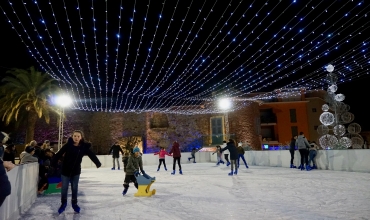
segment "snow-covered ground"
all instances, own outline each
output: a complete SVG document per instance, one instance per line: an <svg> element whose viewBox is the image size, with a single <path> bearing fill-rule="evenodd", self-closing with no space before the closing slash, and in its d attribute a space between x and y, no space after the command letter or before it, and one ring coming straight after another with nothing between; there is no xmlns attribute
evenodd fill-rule
<svg viewBox="0 0 370 220"><path fill-rule="evenodd" d="M57 215L57 210L60 204L60 194L40 196L27 212L22 215L20 219L33 219L37 220L46 219L104 219L108 220L119 219L163 219L192 219L196 220L219 219L329 219L370 219L370 173L342 172L317 170L308 172L295 169L251 166L248 170L242 165L238 176L228 176L229 169L224 165L218 167L210 163L183 164L184 175L170 175L170 170L156 172L156 166L147 166L143 168L150 175L156 177L156 182L152 185L152 189L156 189L156 195L149 197L133 197L136 190L132 183L127 195L122 196L124 174L122 170L112 171L106 168L100 169L83 169L79 185L79 204L81 208L81 214L74 214L70 204L70 193L67 210L62 215Z"/></svg>

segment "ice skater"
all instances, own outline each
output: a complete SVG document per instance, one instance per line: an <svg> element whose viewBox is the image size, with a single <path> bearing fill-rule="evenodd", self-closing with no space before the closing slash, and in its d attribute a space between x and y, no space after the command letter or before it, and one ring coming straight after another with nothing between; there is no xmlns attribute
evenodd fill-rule
<svg viewBox="0 0 370 220"><path fill-rule="evenodd" d="M129 183L132 182L133 182L135 187L138 189L138 184L136 178L139 174L139 168L141 172L144 176L146 174L144 170L143 169L143 165L142 158L140 153L140 149L137 147L136 146L133 150L133 155L129 155L126 169L126 173L123 185L124 189L122 193L124 195L126 195L129 187Z"/></svg>
<svg viewBox="0 0 370 220"><path fill-rule="evenodd" d="M176 161L177 161L179 168L179 174L183 174L181 167L181 153L180 149L179 144L176 140L174 143L173 141L173 145L171 151L168 153L173 156L173 173L172 171L171 175L175 175Z"/></svg>
<svg viewBox="0 0 370 220"><path fill-rule="evenodd" d="M300 134L296 140L295 145L297 146L301 156L301 165L298 167L302 170L307 169L305 170L310 171L311 169L308 165L308 153L309 153L307 149L309 149L310 146L307 140L304 136L304 133L302 132L300 132ZM305 166L306 163L306 168Z"/></svg>
<svg viewBox="0 0 370 220"><path fill-rule="evenodd" d="M228 142L226 147L222 149L221 148L221 152L226 151L224 150L229 150L230 154L231 166L231 171L228 175L230 176L235 175L237 175L238 171L238 167L237 166L236 161L238 158L238 153L237 149L235 145L235 141L233 139L229 139L229 142ZM235 173L234 170L234 165L235 167Z"/></svg>
<svg viewBox="0 0 370 220"><path fill-rule="evenodd" d="M319 146L317 145L316 145L315 141L313 141L310 143L309 154L309 158L308 163L309 169L317 169L317 167L315 163L314 158L315 158L317 154L317 150L319 150ZM311 166L311 160L313 164L312 168Z"/></svg>
<svg viewBox="0 0 370 220"><path fill-rule="evenodd" d="M296 168L296 166L294 166L294 160L295 148L295 144L297 137L298 136L293 136L295 137L292 137L290 145L290 149L289 149L291 157L290 164L290 168Z"/></svg>
<svg viewBox="0 0 370 220"><path fill-rule="evenodd" d="M66 144L57 152L53 158L52 163L55 167L59 160L64 154L64 161L63 159L61 178L62 182L61 199L61 205L58 211L60 215L65 210L67 205L67 199L69 183L71 183L72 193L72 206L75 212L79 213L81 208L77 205L78 185L81 172L81 164L83 156L86 155L94 162L97 168L101 167L101 163L94 153L90 150L91 144L84 141L84 137L82 131L76 129L68 140Z"/></svg>
<svg viewBox="0 0 370 220"><path fill-rule="evenodd" d="M195 161L195 153L199 151L200 150L198 150L195 148L193 148L191 152L191 157L188 158L189 163L191 159L193 159L193 163L197 163Z"/></svg>
<svg viewBox="0 0 370 220"><path fill-rule="evenodd" d="M222 161L222 156L221 147L220 146L216 146L216 150L212 155L216 153L217 153L217 161L218 161L216 165L219 165L220 163L224 164L224 161Z"/></svg>
<svg viewBox="0 0 370 220"><path fill-rule="evenodd" d="M240 162L240 158L242 159L247 169L249 168L246 161L244 157L245 151L243 147L242 148L242 143L239 143L237 149L239 155L238 156L238 162L237 160L238 164L238 168L239 168Z"/></svg>
<svg viewBox="0 0 370 220"><path fill-rule="evenodd" d="M224 157L227 162L227 166L229 166L230 165L229 156L230 153L229 150L225 150L223 154L224 154ZM226 147L227 146L227 142L225 141L223 141L223 145L221 147L222 149Z"/></svg>
<svg viewBox="0 0 370 220"><path fill-rule="evenodd" d="M124 154L124 153L119 144L117 143L119 142L115 142L114 145L112 145L110 149L108 154L111 154L112 150L113 152L112 156L113 160L113 168L112 166L111 170L115 170L115 162L117 162L118 170L120 170L119 155L119 153L120 151L123 156Z"/></svg>
<svg viewBox="0 0 370 220"><path fill-rule="evenodd" d="M168 155L166 156L170 156L170 154L168 154L164 147L161 147L161 150L158 152L154 153L154 155L159 155L159 163L157 171L159 171L162 163L163 161L164 169L167 171L165 160L165 156Z"/></svg>

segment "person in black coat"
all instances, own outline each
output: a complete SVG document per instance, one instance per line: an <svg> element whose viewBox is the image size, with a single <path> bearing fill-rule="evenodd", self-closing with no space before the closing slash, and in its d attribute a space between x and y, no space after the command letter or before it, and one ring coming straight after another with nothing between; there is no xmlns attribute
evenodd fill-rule
<svg viewBox="0 0 370 220"><path fill-rule="evenodd" d="M294 159L295 149L295 145L297 137L298 136L293 136L295 137L292 137L290 145L290 149L289 149L291 156L290 165L291 163L290 168L296 168L296 166L294 166Z"/></svg>
<svg viewBox="0 0 370 220"><path fill-rule="evenodd" d="M115 170L115 161L117 161L118 169L119 170L120 170L119 157L119 152L121 152L123 156L124 154L124 153L119 144L117 143L119 142L115 142L115 144L111 146L111 147L108 154L110 154L113 150L113 156L112 154L113 162L113 168L110 169Z"/></svg>
<svg viewBox="0 0 370 220"><path fill-rule="evenodd" d="M222 152L226 150L229 150L230 154L231 166L231 171L228 175L232 176L233 175L237 175L238 170L238 166L237 166L236 162L239 156L237 149L235 145L235 141L233 139L229 139L229 141L226 146L225 148L221 149L221 153ZM235 167L235 173L234 170L234 165Z"/></svg>
<svg viewBox="0 0 370 220"><path fill-rule="evenodd" d="M61 180L62 180L61 201L61 205L58 211L60 215L65 209L67 204L68 185L71 183L72 193L72 206L75 212L80 213L80 208L77 204L78 184L81 171L81 164L83 156L86 155L94 162L97 168L101 167L101 163L94 153L90 150L91 144L84 141L83 134L81 130L74 130L72 137L69 138L67 142L54 156L53 161L54 167L57 163L59 158L64 155L64 160L63 160Z"/></svg>
<svg viewBox="0 0 370 220"><path fill-rule="evenodd" d="M4 167L2 159L0 158L0 194L0 208L8 195L9 196L11 193L11 185L8 179L8 177L6 173L6 171Z"/></svg>

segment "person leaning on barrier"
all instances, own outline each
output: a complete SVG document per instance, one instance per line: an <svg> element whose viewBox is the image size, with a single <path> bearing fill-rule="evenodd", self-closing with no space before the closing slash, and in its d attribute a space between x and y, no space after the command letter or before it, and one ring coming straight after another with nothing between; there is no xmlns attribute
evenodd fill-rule
<svg viewBox="0 0 370 220"><path fill-rule="evenodd" d="M20 154L20 162L21 164L26 163L34 162L38 162L38 158L37 158L33 156L35 152L35 148L31 146L27 146L25 149L25 151Z"/></svg>

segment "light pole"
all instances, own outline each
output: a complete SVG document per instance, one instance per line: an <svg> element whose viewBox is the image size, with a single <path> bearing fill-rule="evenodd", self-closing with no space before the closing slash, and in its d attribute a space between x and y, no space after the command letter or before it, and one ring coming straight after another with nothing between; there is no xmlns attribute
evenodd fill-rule
<svg viewBox="0 0 370 220"><path fill-rule="evenodd" d="M232 104L231 100L227 98L221 98L218 103L219 108L222 110L224 110L225 126L226 139L227 141L230 137L229 136L229 125L228 114L228 110L231 108Z"/></svg>
<svg viewBox="0 0 370 220"><path fill-rule="evenodd" d="M63 140L63 136L64 112L64 108L70 106L72 102L72 100L69 96L65 95L61 95L56 97L56 103L60 108L60 116L59 123L58 144L58 151L59 151L62 145Z"/></svg>

